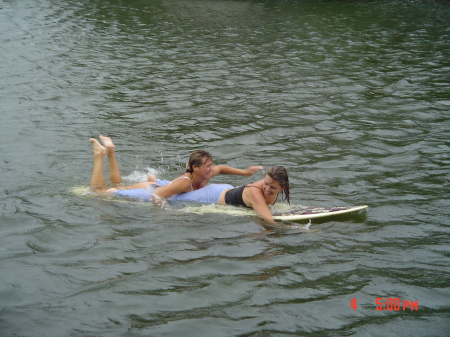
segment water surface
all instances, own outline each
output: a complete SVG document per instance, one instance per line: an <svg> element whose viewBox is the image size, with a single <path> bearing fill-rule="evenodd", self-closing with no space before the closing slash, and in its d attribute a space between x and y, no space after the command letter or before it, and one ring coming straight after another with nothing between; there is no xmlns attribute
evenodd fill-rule
<svg viewBox="0 0 450 337"><path fill-rule="evenodd" d="M407 336L447 336L449 324L449 285L450 71L450 6L444 1L214 1L173 0L99 1L1 1L0 6L0 122L0 201L0 330L2 336ZM120 203L72 195L71 187L88 185L92 168L92 155L88 138L103 133L114 138L122 171L127 182L143 180L150 171L167 180L180 174L190 152L196 149L210 150L216 163L237 166L283 164L290 172L292 203L319 206L369 204L367 213L312 222L310 229L267 232L254 217L180 212L177 206L165 211L151 205ZM418 310L376 310L376 298L418 302ZM263 177L260 172L253 177L218 177L214 182L240 185ZM356 311L349 305L356 298Z"/></svg>

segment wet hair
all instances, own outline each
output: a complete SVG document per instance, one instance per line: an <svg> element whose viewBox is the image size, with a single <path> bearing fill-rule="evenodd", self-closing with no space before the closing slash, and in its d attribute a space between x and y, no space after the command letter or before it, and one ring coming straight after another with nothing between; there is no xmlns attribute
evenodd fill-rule
<svg viewBox="0 0 450 337"><path fill-rule="evenodd" d="M282 192L284 196L282 201L286 200L290 205L290 197L289 180L287 170L282 166L272 165L274 166L269 167L266 173L270 178L278 182L284 189Z"/></svg>
<svg viewBox="0 0 450 337"><path fill-rule="evenodd" d="M197 150L193 152L192 153L186 165L186 172L191 173L194 171L193 167L195 166L200 167L203 163L203 158L208 158L212 160L212 157L210 153L206 151L201 150Z"/></svg>

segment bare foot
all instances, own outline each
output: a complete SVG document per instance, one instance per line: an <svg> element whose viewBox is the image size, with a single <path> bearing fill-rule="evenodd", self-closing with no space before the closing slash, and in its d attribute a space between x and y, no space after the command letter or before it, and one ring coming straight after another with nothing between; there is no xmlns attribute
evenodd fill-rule
<svg viewBox="0 0 450 337"><path fill-rule="evenodd" d="M99 137L105 148L107 148L109 150L114 150L115 146L112 141L111 138L101 135Z"/></svg>
<svg viewBox="0 0 450 337"><path fill-rule="evenodd" d="M104 155L107 153L107 149L99 143L96 139L92 138L90 138L89 141L90 142L93 144L93 151L94 155Z"/></svg>

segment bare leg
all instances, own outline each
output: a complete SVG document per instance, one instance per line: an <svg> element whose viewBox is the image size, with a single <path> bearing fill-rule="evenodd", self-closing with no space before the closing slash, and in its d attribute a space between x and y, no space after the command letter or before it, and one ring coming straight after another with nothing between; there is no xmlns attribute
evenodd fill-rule
<svg viewBox="0 0 450 337"><path fill-rule="evenodd" d="M110 179L112 186L116 187L117 186L121 184L122 184L122 179L117 161L115 155L115 146L112 141L111 138L101 135L99 137L103 144L106 149L106 153L108 157L109 165Z"/></svg>
<svg viewBox="0 0 450 337"><path fill-rule="evenodd" d="M139 182L141 183L132 184L134 185L120 186L116 187L117 190L121 190L138 189L144 189L149 188L153 186L154 187L161 186L157 184L149 182Z"/></svg>
<svg viewBox="0 0 450 337"><path fill-rule="evenodd" d="M90 185L91 190L94 192L102 191L106 189L106 186L104 176L103 167L104 157L107 152L106 148L101 145L96 139L91 138L89 140L93 145L94 161L94 165Z"/></svg>
<svg viewBox="0 0 450 337"><path fill-rule="evenodd" d="M123 190L143 188L148 188L153 185L158 185L150 182L143 182L128 186L122 186L122 179L117 161L115 155L115 146L110 138L102 135L98 136L104 145L103 147L96 139L92 138L89 141L93 144L94 160L94 167L91 182L91 190L95 192L107 192L108 194L117 190ZM115 188L107 189L104 177L104 173L103 164L105 155L107 154L110 168L110 179L112 184Z"/></svg>

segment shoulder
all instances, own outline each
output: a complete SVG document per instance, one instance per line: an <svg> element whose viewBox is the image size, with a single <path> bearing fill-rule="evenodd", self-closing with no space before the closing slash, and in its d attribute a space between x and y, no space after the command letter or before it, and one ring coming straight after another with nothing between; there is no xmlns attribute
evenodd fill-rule
<svg viewBox="0 0 450 337"><path fill-rule="evenodd" d="M262 188L264 181L264 179L260 179L262 180L259 180L255 182L248 184L245 186L250 186L255 187Z"/></svg>
<svg viewBox="0 0 450 337"><path fill-rule="evenodd" d="M186 192L183 190L190 191L192 188L192 179L187 175L182 175L172 180L168 185L162 187L166 187L172 189L180 190L181 191L177 193L184 192Z"/></svg>
<svg viewBox="0 0 450 337"><path fill-rule="evenodd" d="M251 196L252 200L256 198L257 199L264 198L264 196L262 188L261 181L260 181L245 185L244 193L250 196Z"/></svg>
<svg viewBox="0 0 450 337"><path fill-rule="evenodd" d="M185 173L180 176L172 180L171 183L173 183L177 181L190 181L193 179L187 174L189 173Z"/></svg>

